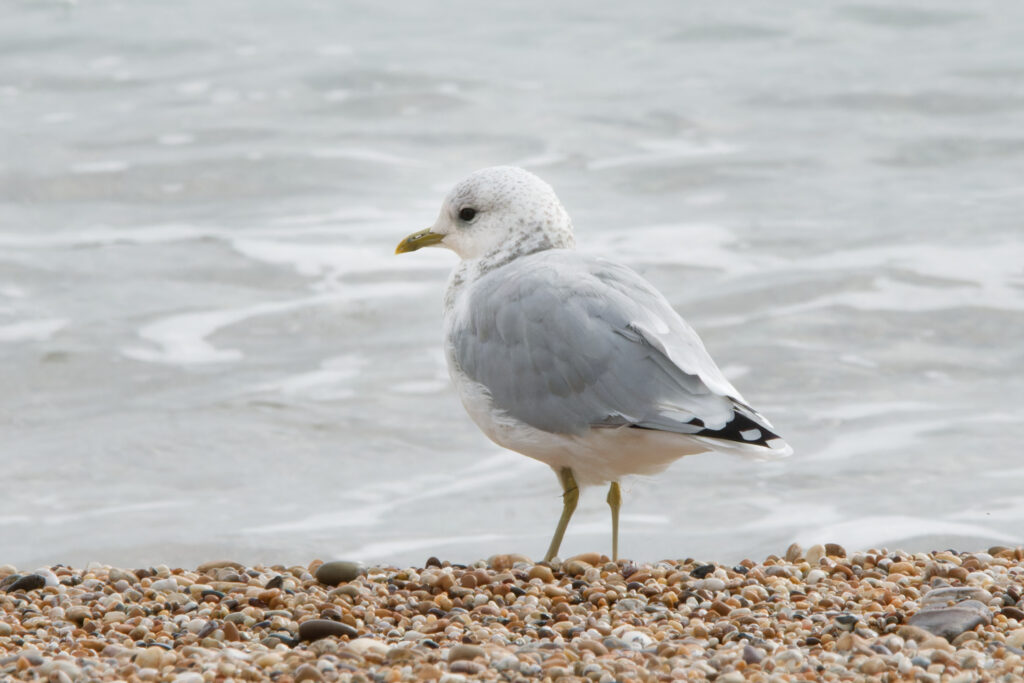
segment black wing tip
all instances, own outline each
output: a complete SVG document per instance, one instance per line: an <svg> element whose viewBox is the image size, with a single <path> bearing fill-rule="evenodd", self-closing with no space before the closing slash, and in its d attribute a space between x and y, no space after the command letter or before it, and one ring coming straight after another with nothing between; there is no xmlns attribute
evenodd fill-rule
<svg viewBox="0 0 1024 683"><path fill-rule="evenodd" d="M687 423L698 428L698 431L685 432L690 435L773 449L773 445L769 442L781 440L780 436L769 429L762 423L737 410L733 413L733 418L720 429L708 429L700 418L694 418ZM653 428L633 423L631 427L641 429L651 429Z"/></svg>

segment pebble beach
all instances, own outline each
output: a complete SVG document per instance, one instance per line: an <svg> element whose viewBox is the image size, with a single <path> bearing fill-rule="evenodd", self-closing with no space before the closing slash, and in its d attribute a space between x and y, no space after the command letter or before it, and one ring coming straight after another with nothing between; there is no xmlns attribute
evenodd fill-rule
<svg viewBox="0 0 1024 683"><path fill-rule="evenodd" d="M983 552L907 553L875 549L854 553L833 544L788 548L782 555L728 566L691 559L639 564L591 553L540 564L520 555L500 555L465 566L429 558L423 567L397 568L315 560L307 566L246 566L230 561L209 562L192 570L158 566L125 570L95 563L78 569L59 565L30 572L0 565L0 680L209 682L214 681L364 681L465 680L636 681L713 680L722 682L807 680L958 681L1012 681L1024 678L1024 548L993 547Z"/></svg>

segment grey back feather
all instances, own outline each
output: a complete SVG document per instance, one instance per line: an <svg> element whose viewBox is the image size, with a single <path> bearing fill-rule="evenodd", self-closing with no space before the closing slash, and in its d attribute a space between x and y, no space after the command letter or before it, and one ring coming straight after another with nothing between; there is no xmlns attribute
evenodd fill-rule
<svg viewBox="0 0 1024 683"><path fill-rule="evenodd" d="M559 249L527 255L484 274L471 288L471 300L457 312L447 349L451 361L472 379L488 389L494 405L516 419L544 431L563 434L580 434L595 426L631 425L686 434L705 434L724 427L740 410L759 421L764 420L749 408L713 362L696 333L649 283L625 266Z"/></svg>

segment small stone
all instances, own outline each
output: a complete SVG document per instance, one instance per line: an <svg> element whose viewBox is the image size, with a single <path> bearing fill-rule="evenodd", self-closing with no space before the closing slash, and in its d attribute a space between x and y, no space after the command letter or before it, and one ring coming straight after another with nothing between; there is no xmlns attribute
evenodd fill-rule
<svg viewBox="0 0 1024 683"><path fill-rule="evenodd" d="M860 672L870 675L876 675L887 669L887 665L885 661L882 657L876 655L869 657L860 664Z"/></svg>
<svg viewBox="0 0 1024 683"><path fill-rule="evenodd" d="M584 638L581 638L574 641L573 642L576 647L581 650L587 650L594 653L595 655L600 656L608 653L608 649L601 643L597 641Z"/></svg>
<svg viewBox="0 0 1024 683"><path fill-rule="evenodd" d="M355 580L364 570L363 566L360 562L342 561L335 561L327 562L318 567L314 575L317 580L325 585L336 586L344 582L349 582Z"/></svg>
<svg viewBox="0 0 1024 683"><path fill-rule="evenodd" d="M815 544L808 548L805 553L805 559L813 568L819 565L822 558L826 556L825 546L819 544Z"/></svg>
<svg viewBox="0 0 1024 683"><path fill-rule="evenodd" d="M704 565L700 565L690 572L691 576L696 579L703 579L715 571L716 567L714 564L706 564Z"/></svg>
<svg viewBox="0 0 1024 683"><path fill-rule="evenodd" d="M1012 647L1024 649L1024 628L1018 628L1009 633L1006 638L1006 644Z"/></svg>
<svg viewBox="0 0 1024 683"><path fill-rule="evenodd" d="M748 644L746 644L743 649L742 657L744 662L749 665L760 663L766 654L761 651Z"/></svg>
<svg viewBox="0 0 1024 683"><path fill-rule="evenodd" d="M839 628L846 631L851 631L855 628L858 621L858 616L847 613L842 613L833 618Z"/></svg>
<svg viewBox="0 0 1024 683"><path fill-rule="evenodd" d="M826 556L844 558L846 557L846 551L841 545L833 543L827 543L824 547Z"/></svg>
<svg viewBox="0 0 1024 683"><path fill-rule="evenodd" d="M797 561L803 557L803 548L797 543L792 543L787 549L785 556L786 561L792 563Z"/></svg>
<svg viewBox="0 0 1024 683"><path fill-rule="evenodd" d="M161 648L157 646L151 646L140 651L135 660L136 667L145 668L159 668L161 660L165 651Z"/></svg>
<svg viewBox="0 0 1024 683"><path fill-rule="evenodd" d="M535 565L530 570L528 574L529 578L533 579L536 578L540 579L543 583L550 583L554 581L554 575L552 571L549 567L542 565Z"/></svg>
<svg viewBox="0 0 1024 683"><path fill-rule="evenodd" d="M151 589L158 592L174 592L179 589L179 585L175 579L171 578L165 578L153 582L150 586Z"/></svg>
<svg viewBox="0 0 1024 683"><path fill-rule="evenodd" d="M334 621L323 619L313 619L300 623L298 630L298 639L301 641L314 641L331 636L339 637L345 636L352 640L357 637L358 631L353 627L342 622Z"/></svg>
<svg viewBox="0 0 1024 683"><path fill-rule="evenodd" d="M484 668L481 664L471 661L461 660L452 663L449 668L452 673L465 674L476 676L482 672Z"/></svg>
<svg viewBox="0 0 1024 683"><path fill-rule="evenodd" d="M228 568L233 569L239 572L243 571L246 568L240 563L228 560L218 560L214 561L210 561L199 565L196 570L200 574L208 574L214 570Z"/></svg>
<svg viewBox="0 0 1024 683"><path fill-rule="evenodd" d="M930 591L924 595L921 601L922 608L933 605L945 605L951 603L960 603L969 600L975 600L986 604L992 600L992 595L986 590L974 587L949 587L935 589Z"/></svg>
<svg viewBox="0 0 1024 683"><path fill-rule="evenodd" d="M693 586L694 590L703 589L715 592L724 590L726 585L724 581L716 577L711 577L694 582Z"/></svg>
<svg viewBox="0 0 1024 683"><path fill-rule="evenodd" d="M523 554L501 554L492 556L487 560L487 564L493 569L497 571L505 571L513 568L516 563L531 563L530 559Z"/></svg>
<svg viewBox="0 0 1024 683"><path fill-rule="evenodd" d="M419 668L416 672L417 677L421 680L438 680L442 677L443 673L441 670L432 664L425 664ZM515 661L518 665L518 660Z"/></svg>
<svg viewBox="0 0 1024 683"><path fill-rule="evenodd" d="M370 637L364 637L355 639L348 643L348 650L362 656L368 653L375 653L381 655L386 655L388 648L387 644Z"/></svg>
<svg viewBox="0 0 1024 683"><path fill-rule="evenodd" d="M964 631L971 630L980 625L991 623L991 615L986 605L976 600L968 600L949 606L936 606L924 608L913 615L907 620L908 624L922 628L936 635L951 641Z"/></svg>
<svg viewBox="0 0 1024 683"><path fill-rule="evenodd" d="M562 565L561 569L564 574L575 577L585 574L587 570L592 568L592 565L577 559L572 559L570 560L566 560Z"/></svg>
<svg viewBox="0 0 1024 683"><path fill-rule="evenodd" d="M229 621L225 621L221 625L225 640L232 642L236 642L240 641L240 634L235 624Z"/></svg>
<svg viewBox="0 0 1024 683"><path fill-rule="evenodd" d="M807 573L807 576L805 580L808 585L815 585L827 577L826 573L819 569L814 569Z"/></svg>
<svg viewBox="0 0 1024 683"><path fill-rule="evenodd" d="M19 578L5 588L6 592L10 593L22 591L28 592L42 588L46 585L46 579L36 574L30 574Z"/></svg>
<svg viewBox="0 0 1024 683"><path fill-rule="evenodd" d="M650 636L642 631L630 630L622 633L620 637L631 648L635 650L641 650L651 646L656 641Z"/></svg>
<svg viewBox="0 0 1024 683"><path fill-rule="evenodd" d="M1014 606L1005 606L999 612L1009 618L1015 619L1019 622L1024 623L1024 611Z"/></svg>
<svg viewBox="0 0 1024 683"><path fill-rule="evenodd" d="M468 644L459 644L452 647L448 653L448 662L455 662L461 660L472 660L478 657L486 657L486 652L482 647Z"/></svg>
<svg viewBox="0 0 1024 683"><path fill-rule="evenodd" d="M304 681L313 681L317 682L325 680L320 671L310 664L303 664L295 670L293 676L295 683L301 683Z"/></svg>
<svg viewBox="0 0 1024 683"><path fill-rule="evenodd" d="M13 633L13 627L8 623L0 621L0 637L4 637L9 636Z"/></svg>

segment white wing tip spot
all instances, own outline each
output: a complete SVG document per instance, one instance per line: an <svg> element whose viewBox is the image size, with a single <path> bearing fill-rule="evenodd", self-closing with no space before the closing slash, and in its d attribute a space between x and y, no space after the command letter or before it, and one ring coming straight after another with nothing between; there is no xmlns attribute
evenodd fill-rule
<svg viewBox="0 0 1024 683"><path fill-rule="evenodd" d="M762 434L762 430L754 428L756 429L751 429L740 432L740 436L747 441L755 441L761 438Z"/></svg>

